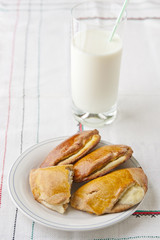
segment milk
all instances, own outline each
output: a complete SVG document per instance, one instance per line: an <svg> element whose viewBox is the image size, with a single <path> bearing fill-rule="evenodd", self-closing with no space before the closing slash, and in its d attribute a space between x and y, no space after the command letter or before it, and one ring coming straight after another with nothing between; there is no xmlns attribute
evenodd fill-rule
<svg viewBox="0 0 160 240"><path fill-rule="evenodd" d="M93 113L101 113L109 111L117 102L118 88L119 77L122 48L122 42L119 36L116 33L115 35L110 43L106 41L109 37L110 32L103 30L94 29L77 33L72 41L71 52L71 81L72 99L75 106L82 110L86 112Z"/></svg>

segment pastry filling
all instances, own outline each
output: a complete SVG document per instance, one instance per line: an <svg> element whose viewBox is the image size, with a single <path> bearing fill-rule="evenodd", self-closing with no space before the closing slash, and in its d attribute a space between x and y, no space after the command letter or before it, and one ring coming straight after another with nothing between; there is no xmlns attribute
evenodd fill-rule
<svg viewBox="0 0 160 240"><path fill-rule="evenodd" d="M124 204L131 205L135 205L139 203L143 198L145 194L143 189L142 187L138 185L133 185L135 186L130 187L123 195L118 202L118 204L121 204L126 205Z"/></svg>
<svg viewBox="0 0 160 240"><path fill-rule="evenodd" d="M62 214L64 213L68 205L69 204L59 204L53 205L46 203L48 202L42 201L40 202L46 207L50 209L58 212Z"/></svg>
<svg viewBox="0 0 160 240"><path fill-rule="evenodd" d="M124 161L124 157L126 156L122 156L117 159L107 164L106 167L105 167L102 169L107 169L115 167L118 163L119 164Z"/></svg>
<svg viewBox="0 0 160 240"><path fill-rule="evenodd" d="M73 170L70 169L70 168L66 168L69 170L68 180L71 187L73 180L73 174L74 174Z"/></svg>
<svg viewBox="0 0 160 240"><path fill-rule="evenodd" d="M125 158L125 156L122 156L117 159L110 162L106 165L101 167L102 168L97 171L91 173L90 176L94 175L95 174L101 173L102 171L107 172L105 171L110 170L116 166L117 166L122 163L124 162Z"/></svg>
<svg viewBox="0 0 160 240"><path fill-rule="evenodd" d="M100 137L97 135L93 135L92 137L85 145L82 149L78 150L78 152L74 154L69 157L65 158L67 159L62 159L64 160L60 162L56 165L61 165L69 163L71 163L73 157L73 159L74 159L79 156L84 152L91 148L93 145L93 143L97 141L97 137L98 138Z"/></svg>

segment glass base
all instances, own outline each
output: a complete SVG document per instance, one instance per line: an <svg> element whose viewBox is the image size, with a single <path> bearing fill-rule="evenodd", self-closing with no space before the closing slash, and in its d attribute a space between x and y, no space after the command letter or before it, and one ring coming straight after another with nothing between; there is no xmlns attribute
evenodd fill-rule
<svg viewBox="0 0 160 240"><path fill-rule="evenodd" d="M90 113L86 112L86 113L79 110L75 109L75 106L73 109L73 113L74 117L76 120L84 125L91 127L99 127L110 124L115 120L117 114L117 110L115 105L110 111L102 113Z"/></svg>

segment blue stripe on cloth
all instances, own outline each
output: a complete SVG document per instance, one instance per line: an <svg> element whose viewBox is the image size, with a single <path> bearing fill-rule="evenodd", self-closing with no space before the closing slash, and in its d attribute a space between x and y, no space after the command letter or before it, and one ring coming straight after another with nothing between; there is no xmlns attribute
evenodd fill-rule
<svg viewBox="0 0 160 240"><path fill-rule="evenodd" d="M17 219L18 212L18 208L16 208L16 211L14 221L14 226L13 231L12 240L16 239L15 238L16 227Z"/></svg>

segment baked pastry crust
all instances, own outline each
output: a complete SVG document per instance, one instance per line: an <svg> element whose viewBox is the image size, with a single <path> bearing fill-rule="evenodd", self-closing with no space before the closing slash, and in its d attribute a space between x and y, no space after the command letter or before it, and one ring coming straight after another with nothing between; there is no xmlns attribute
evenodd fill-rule
<svg viewBox="0 0 160 240"><path fill-rule="evenodd" d="M123 169L112 172L106 175L93 180L87 183L81 187L72 195L71 200L71 206L76 209L84 211L98 215L101 215L107 213L111 213L120 212L128 209L139 203L143 198L147 190L147 178L145 174L141 168L130 168L126 169Z"/></svg>
<svg viewBox="0 0 160 240"><path fill-rule="evenodd" d="M44 161L40 166L41 168L50 166L61 165L71 164L73 163L82 157L86 154L94 147L98 144L100 140L100 136L98 130L94 129L96 130L88 131L86 131L80 132L72 136L66 140L64 141L51 151Z"/></svg>
<svg viewBox="0 0 160 240"><path fill-rule="evenodd" d="M131 148L131 147L124 145L106 145L95 150L82 158L74 164L74 181L77 182L81 182L91 180L100 176L104 175L121 164L127 160L131 157L133 152Z"/></svg>
<svg viewBox="0 0 160 240"><path fill-rule="evenodd" d="M71 165L67 165L63 166L56 166L44 168L32 169L30 172L29 181L31 190L33 195L35 199L36 200L47 207L53 210L55 210L61 213L64 213L67 207L70 200L71 193L70 193L73 175L73 166Z"/></svg>

